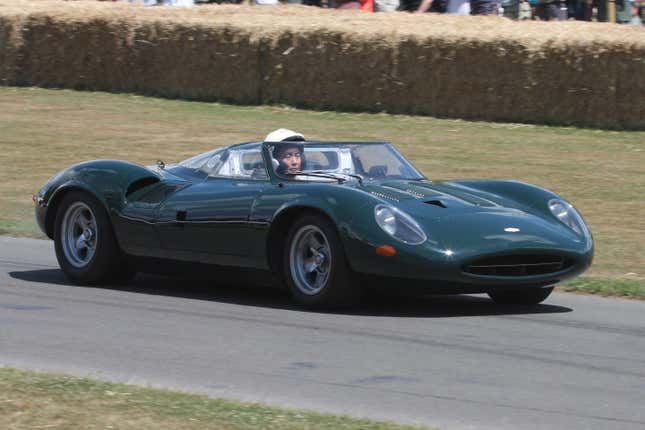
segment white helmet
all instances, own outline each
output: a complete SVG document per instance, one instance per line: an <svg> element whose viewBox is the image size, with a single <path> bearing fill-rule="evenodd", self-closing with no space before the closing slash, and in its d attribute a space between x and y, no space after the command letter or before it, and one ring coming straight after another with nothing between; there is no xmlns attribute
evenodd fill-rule
<svg viewBox="0 0 645 430"><path fill-rule="evenodd" d="M281 128L271 132L265 137L264 141L267 142L295 141L305 141L305 137L301 134L291 130L283 128Z"/></svg>

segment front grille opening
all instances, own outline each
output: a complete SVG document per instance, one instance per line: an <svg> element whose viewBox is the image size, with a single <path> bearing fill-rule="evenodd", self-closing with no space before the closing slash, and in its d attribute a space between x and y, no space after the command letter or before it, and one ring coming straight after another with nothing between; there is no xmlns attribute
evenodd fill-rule
<svg viewBox="0 0 645 430"><path fill-rule="evenodd" d="M573 264L572 260L556 255L508 255L502 256L488 257L476 260L464 267L464 271L471 274L489 276L528 276L554 273L568 268Z"/></svg>

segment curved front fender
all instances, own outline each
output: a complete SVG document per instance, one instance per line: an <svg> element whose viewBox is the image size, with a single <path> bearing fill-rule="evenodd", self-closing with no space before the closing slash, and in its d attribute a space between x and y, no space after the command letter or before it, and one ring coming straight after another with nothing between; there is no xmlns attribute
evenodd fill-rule
<svg viewBox="0 0 645 430"><path fill-rule="evenodd" d="M511 180L460 180L445 182L448 184L466 189L472 192L479 193L484 197L494 201L504 206L511 207L518 205L526 211L536 214L551 216L547 204L549 200L555 198L564 199L555 193L547 189L531 184L519 181Z"/></svg>

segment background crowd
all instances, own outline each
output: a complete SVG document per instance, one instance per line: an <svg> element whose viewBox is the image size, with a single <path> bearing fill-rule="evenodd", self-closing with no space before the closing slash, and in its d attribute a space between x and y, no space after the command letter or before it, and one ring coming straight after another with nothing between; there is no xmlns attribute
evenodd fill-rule
<svg viewBox="0 0 645 430"><path fill-rule="evenodd" d="M217 3L248 3L260 5L275 5L281 3L294 3L327 8L356 9L371 12L384 12L401 11L446 13L468 15L502 15L509 18L517 19L564 20L570 19L590 21L612 21L625 24L643 25L645 21L645 0L118 0L149 5L160 5L191 6L196 4ZM615 16L608 16L611 9L615 10ZM613 8L609 4L613 3Z"/></svg>

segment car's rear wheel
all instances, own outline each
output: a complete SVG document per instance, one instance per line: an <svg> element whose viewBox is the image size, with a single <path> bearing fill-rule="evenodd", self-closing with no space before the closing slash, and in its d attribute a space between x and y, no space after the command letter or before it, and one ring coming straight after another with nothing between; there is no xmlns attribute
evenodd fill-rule
<svg viewBox="0 0 645 430"><path fill-rule="evenodd" d="M335 227L329 220L322 216L311 214L298 219L292 225L287 237L283 263L284 277L293 297L301 304L312 307L332 307L353 304L360 298L361 292L360 286L355 283L350 269L347 263L343 247Z"/></svg>
<svg viewBox="0 0 645 430"><path fill-rule="evenodd" d="M63 197L56 215L54 236L56 256L60 266L66 275L74 282L92 284L127 280L133 276L134 272L122 253L119 247L106 211L97 199L88 193L77 191L73 191Z"/></svg>
<svg viewBox="0 0 645 430"><path fill-rule="evenodd" d="M500 291L493 291L487 293L496 303L505 304L516 304L531 305L538 304L545 300L550 295L554 288L552 287L545 288L539 288L521 289L509 291L510 290Z"/></svg>

